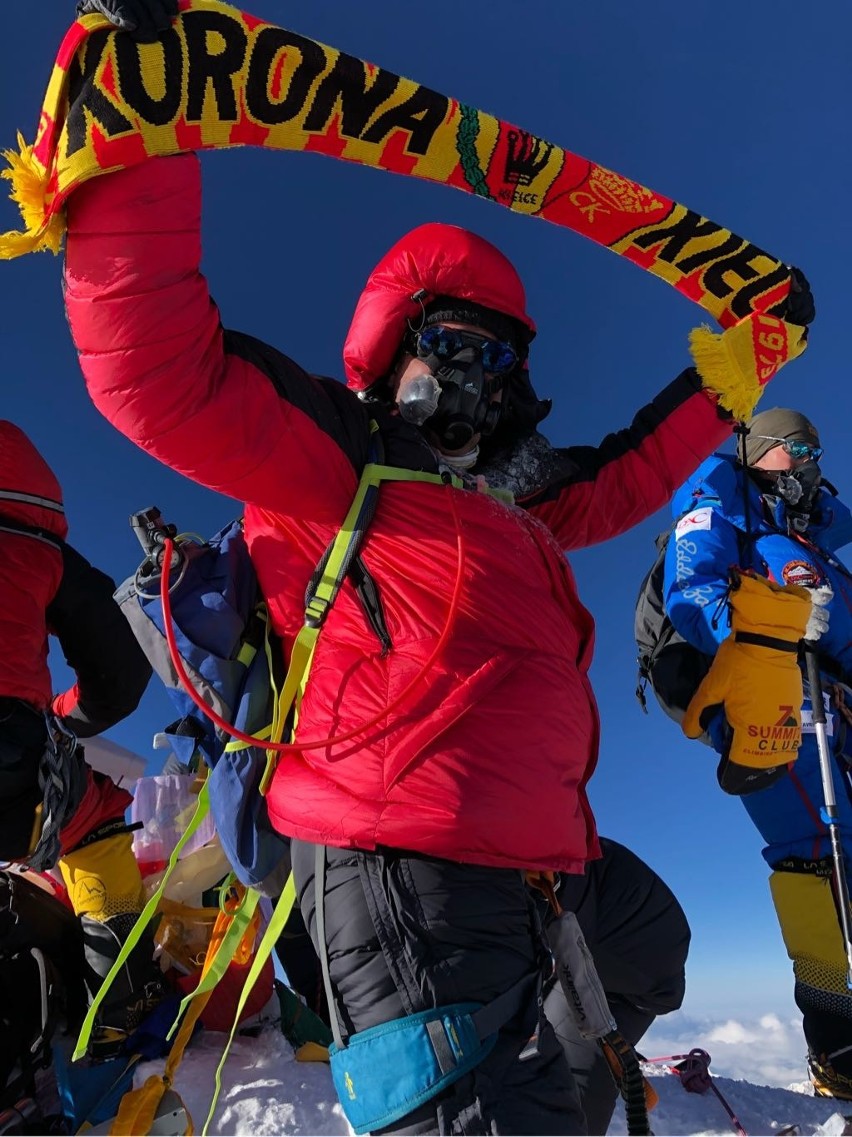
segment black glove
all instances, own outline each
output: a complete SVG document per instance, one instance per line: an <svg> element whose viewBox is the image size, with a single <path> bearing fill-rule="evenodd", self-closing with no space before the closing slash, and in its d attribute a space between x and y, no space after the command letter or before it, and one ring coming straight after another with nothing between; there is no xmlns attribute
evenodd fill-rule
<svg viewBox="0 0 852 1137"><path fill-rule="evenodd" d="M807 327L815 318L815 305L813 295L808 280L800 269L790 266L791 276L791 289L786 301L786 307L782 318L789 322L799 326Z"/></svg>
<svg viewBox="0 0 852 1137"><path fill-rule="evenodd" d="M103 15L119 29L132 33L135 39L144 42L149 42L157 39L160 33L166 30L178 13L178 0L78 0L75 13L78 17L89 14L96 13Z"/></svg>

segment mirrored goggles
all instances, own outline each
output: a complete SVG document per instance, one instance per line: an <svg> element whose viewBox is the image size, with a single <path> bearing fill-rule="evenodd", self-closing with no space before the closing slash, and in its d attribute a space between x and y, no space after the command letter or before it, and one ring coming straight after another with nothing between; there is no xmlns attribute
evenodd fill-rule
<svg viewBox="0 0 852 1137"><path fill-rule="evenodd" d="M777 438L773 436L753 436L762 440L773 441L781 445L785 452L795 460L808 460L819 461L824 452L824 448L814 446L802 440Z"/></svg>
<svg viewBox="0 0 852 1137"><path fill-rule="evenodd" d="M472 346L479 351L483 369L487 373L495 375L506 375L518 365L519 359L517 352L510 344L474 333L460 331L436 324L413 334L412 343L416 355L420 358L436 357L441 360L449 360L458 354L463 348Z"/></svg>

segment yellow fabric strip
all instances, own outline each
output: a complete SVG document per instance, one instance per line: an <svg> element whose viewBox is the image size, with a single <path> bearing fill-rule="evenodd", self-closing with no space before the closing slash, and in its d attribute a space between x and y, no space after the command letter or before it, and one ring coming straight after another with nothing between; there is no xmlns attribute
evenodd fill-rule
<svg viewBox="0 0 852 1137"><path fill-rule="evenodd" d="M155 915L166 886L184 847L197 830L209 811L209 793L206 780L200 790L196 808L187 828L177 843L168 863L166 871L158 887L149 899L125 942L122 946L113 965L92 1002L85 1017L72 1057L72 1061L77 1061L85 1055L97 1012L110 987L146 928Z"/></svg>
<svg viewBox="0 0 852 1137"><path fill-rule="evenodd" d="M295 886L292 874L290 874L260 944L257 949L254 960L245 981L237 1007L234 1020L225 1049L216 1070L214 1093L202 1132L202 1137L206 1137L210 1126L221 1089L221 1073L227 1058L245 1004L288 919L296 898Z"/></svg>
<svg viewBox="0 0 852 1137"><path fill-rule="evenodd" d="M775 871L770 876L770 888L788 955L793 962L796 977L809 986L852 1000L846 981L846 955L830 879L809 874Z"/></svg>

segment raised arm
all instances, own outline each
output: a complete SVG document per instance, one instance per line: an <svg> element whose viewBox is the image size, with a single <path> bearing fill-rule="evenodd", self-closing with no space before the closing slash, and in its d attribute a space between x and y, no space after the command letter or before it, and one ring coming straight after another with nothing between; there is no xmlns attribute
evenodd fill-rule
<svg viewBox="0 0 852 1137"><path fill-rule="evenodd" d="M542 491L521 503L548 525L565 551L588 546L621 534L663 507L691 472L731 434L732 419L719 410L714 396L703 390L697 373L689 368L638 413L629 427L606 437L598 447L573 446L559 451L561 474Z"/></svg>
<svg viewBox="0 0 852 1137"><path fill-rule="evenodd" d="M313 378L279 352L246 336L224 331L199 267L201 194L198 161L194 155L151 159L128 170L96 178L76 190L69 203L65 298L70 327L92 400L109 421L136 444L173 469L221 493L272 510L337 522L351 500L367 447L367 417L356 398L339 383Z"/></svg>

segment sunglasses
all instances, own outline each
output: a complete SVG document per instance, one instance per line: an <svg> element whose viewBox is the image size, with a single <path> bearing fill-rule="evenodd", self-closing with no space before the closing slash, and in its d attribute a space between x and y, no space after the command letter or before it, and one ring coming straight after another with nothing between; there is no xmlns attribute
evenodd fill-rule
<svg viewBox="0 0 852 1137"><path fill-rule="evenodd" d="M795 460L811 460L818 461L822 456L825 450L821 447L816 447L804 441L778 438L771 436L753 436L759 439L776 442L781 445L785 452Z"/></svg>
<svg viewBox="0 0 852 1137"><path fill-rule="evenodd" d="M442 360L451 359L466 347L475 347L479 352L484 371L494 375L506 375L518 365L519 357L514 348L506 342L489 339L475 333L464 332L438 325L433 325L413 334L412 342L416 355L420 358L434 356Z"/></svg>

